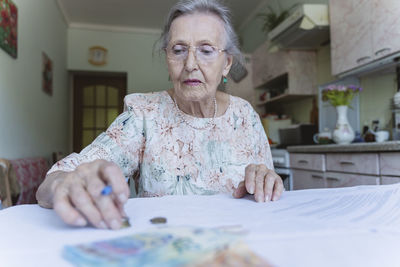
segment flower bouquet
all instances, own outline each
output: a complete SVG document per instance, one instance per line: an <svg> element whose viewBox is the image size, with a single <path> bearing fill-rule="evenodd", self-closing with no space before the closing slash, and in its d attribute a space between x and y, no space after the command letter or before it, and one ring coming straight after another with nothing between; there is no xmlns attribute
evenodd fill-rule
<svg viewBox="0 0 400 267"><path fill-rule="evenodd" d="M331 105L335 107L344 105L345 106L349 106L355 94L362 91L362 88L358 86L354 85L329 85L329 86L322 90L322 100L325 101L329 101Z"/></svg>
<svg viewBox="0 0 400 267"><path fill-rule="evenodd" d="M332 135L335 142L339 144L349 144L354 140L355 134L351 126L348 121L347 116L347 109L351 102L355 94L362 91L361 87L353 85L331 85L322 90L322 101L329 101L332 106L336 107L337 115L337 120L335 129Z"/></svg>

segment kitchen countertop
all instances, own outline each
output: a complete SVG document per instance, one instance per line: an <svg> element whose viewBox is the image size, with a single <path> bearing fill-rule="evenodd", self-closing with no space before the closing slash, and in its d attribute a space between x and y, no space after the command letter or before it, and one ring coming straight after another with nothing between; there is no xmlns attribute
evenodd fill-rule
<svg viewBox="0 0 400 267"><path fill-rule="evenodd" d="M354 143L346 145L331 144L325 145L312 145L294 146L290 146L286 149L291 153L318 153L331 152L335 153L350 152L383 152L400 151L400 141L386 141L388 142L375 143L377 142L359 143Z"/></svg>

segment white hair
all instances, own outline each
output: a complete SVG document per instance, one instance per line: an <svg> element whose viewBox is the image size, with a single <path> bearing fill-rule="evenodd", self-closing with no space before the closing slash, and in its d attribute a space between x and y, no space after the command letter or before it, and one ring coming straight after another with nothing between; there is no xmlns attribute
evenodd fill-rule
<svg viewBox="0 0 400 267"><path fill-rule="evenodd" d="M168 45L170 38L169 33L172 22L177 18L184 15L198 13L210 13L215 15L222 20L226 36L226 43L224 48L227 54L233 56L234 60L234 64L239 63L244 63L243 56L239 48L239 43L238 38L233 28L231 21L231 14L228 8L222 4L217 0L181 0L173 6L170 11L168 15L160 38L158 42L161 50L164 50Z"/></svg>

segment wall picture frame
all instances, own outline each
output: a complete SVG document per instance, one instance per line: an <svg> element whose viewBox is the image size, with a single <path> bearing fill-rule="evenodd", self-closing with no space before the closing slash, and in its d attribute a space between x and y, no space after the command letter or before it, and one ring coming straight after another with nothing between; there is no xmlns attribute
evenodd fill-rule
<svg viewBox="0 0 400 267"><path fill-rule="evenodd" d="M51 96L52 96L53 92L53 63L51 59L49 58L45 52L42 52L42 88L45 93Z"/></svg>
<svg viewBox="0 0 400 267"><path fill-rule="evenodd" d="M99 46L94 46L89 48L89 57L88 62L93 65L97 66L101 66L107 64L107 55L108 51L106 48Z"/></svg>
<svg viewBox="0 0 400 267"><path fill-rule="evenodd" d="M11 0L0 0L0 48L1 48L12 57L16 59L17 58L18 32L18 26L17 28L18 20L18 10L16 4Z"/></svg>

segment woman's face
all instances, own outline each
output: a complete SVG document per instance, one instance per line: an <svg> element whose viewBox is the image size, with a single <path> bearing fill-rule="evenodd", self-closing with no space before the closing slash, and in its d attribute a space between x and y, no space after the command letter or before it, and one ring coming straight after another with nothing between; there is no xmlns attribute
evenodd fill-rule
<svg viewBox="0 0 400 267"><path fill-rule="evenodd" d="M216 91L223 75L227 75L232 64L233 57L219 51L215 52L216 57L208 57L209 48L225 49L225 33L222 21L216 16L212 14L195 13L178 17L172 22L169 34L170 40L167 49L167 62L170 76L174 86L175 94L179 97L189 101L198 101L215 96ZM188 56L181 56L186 54L185 48ZM197 52L194 47L198 47Z"/></svg>

